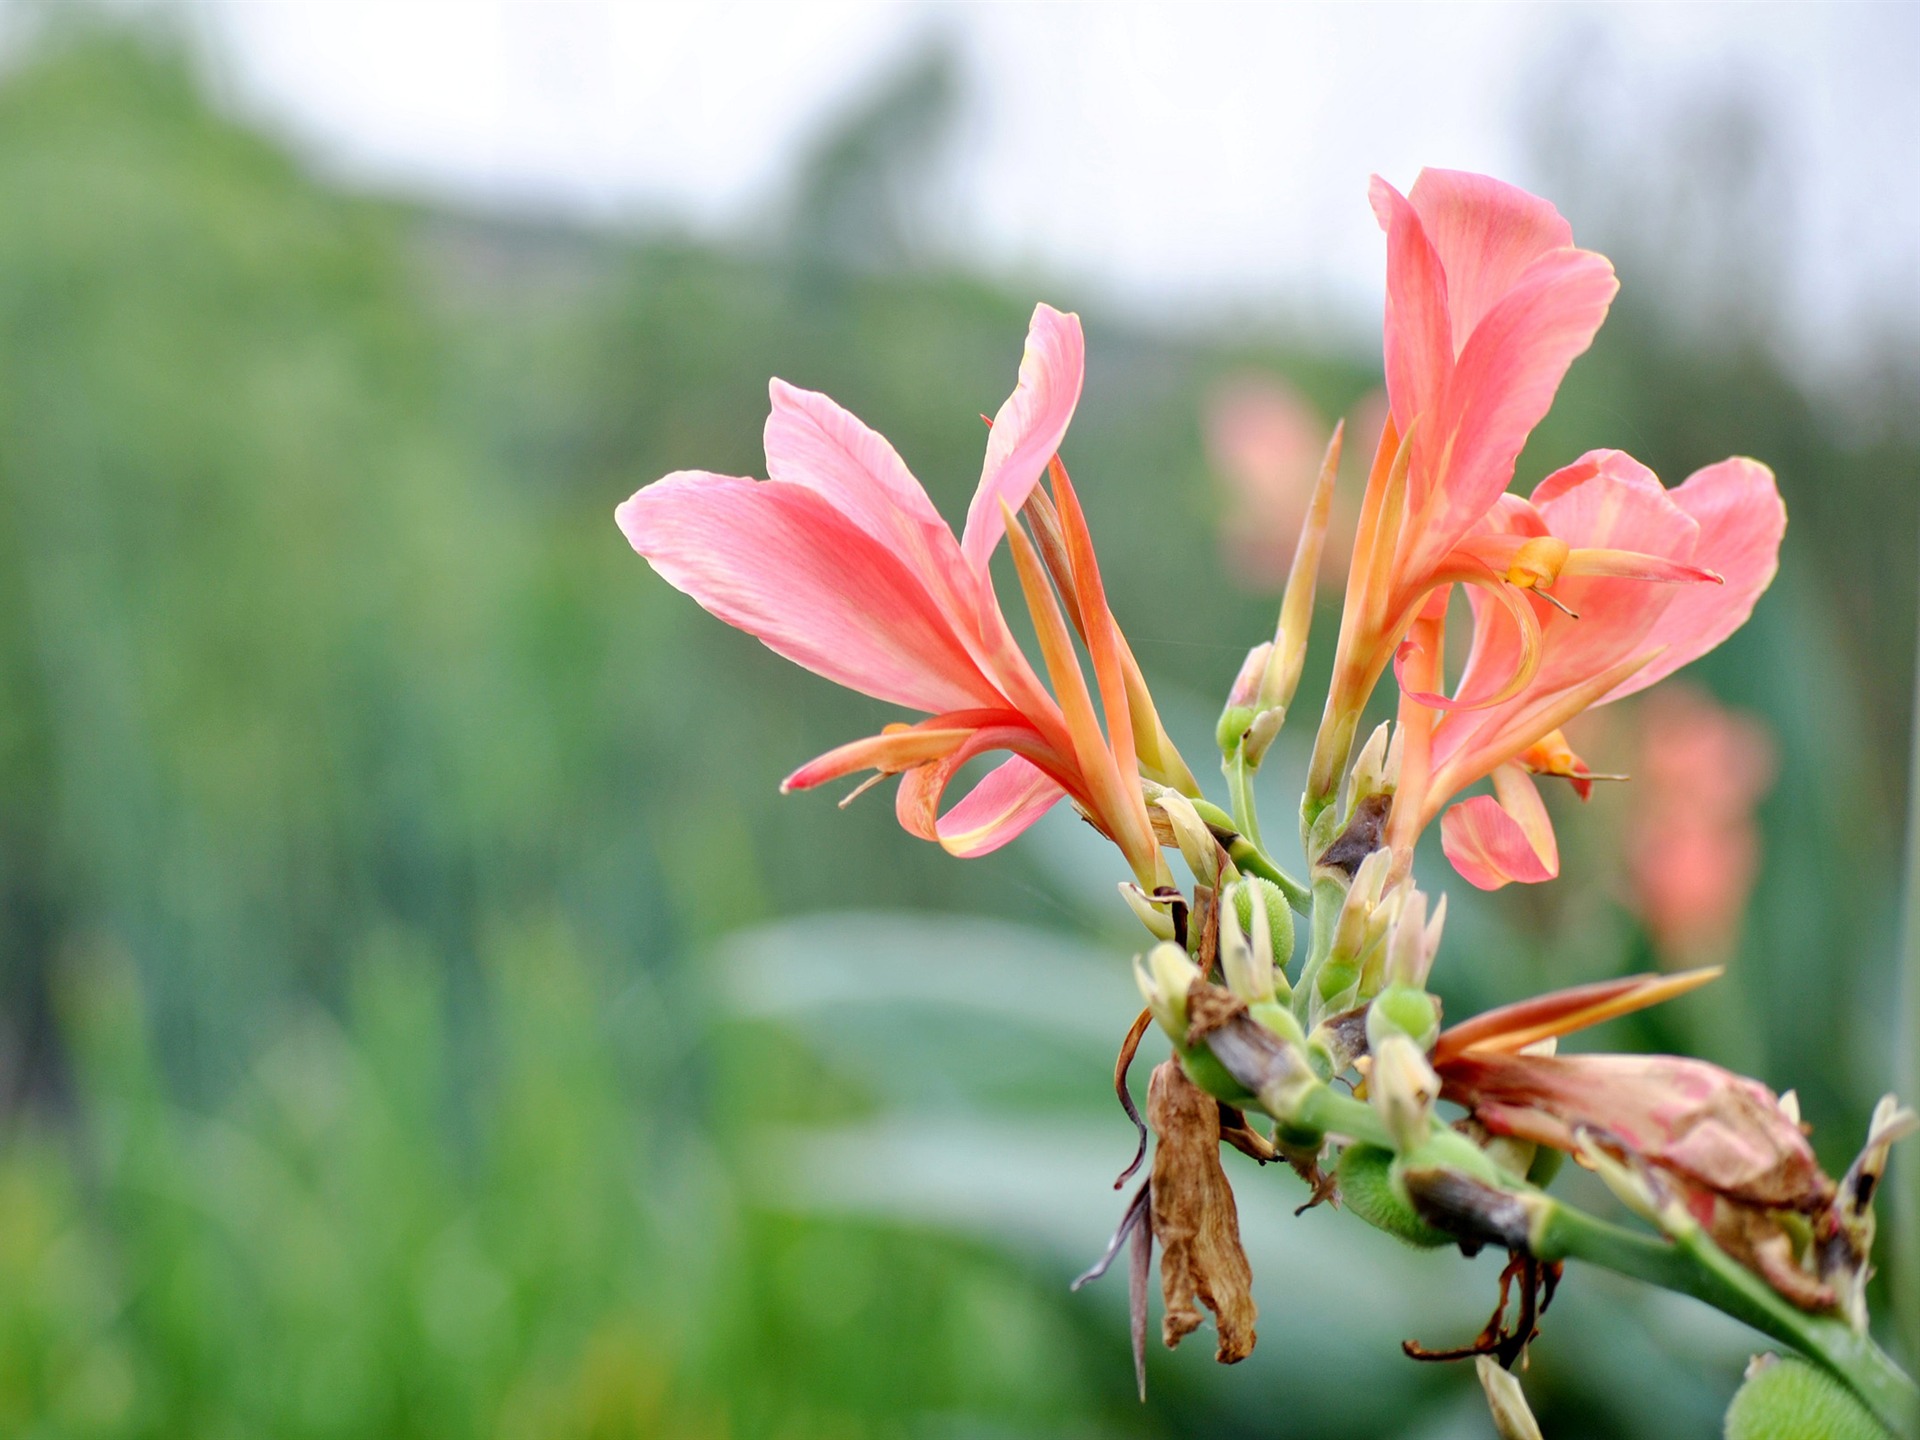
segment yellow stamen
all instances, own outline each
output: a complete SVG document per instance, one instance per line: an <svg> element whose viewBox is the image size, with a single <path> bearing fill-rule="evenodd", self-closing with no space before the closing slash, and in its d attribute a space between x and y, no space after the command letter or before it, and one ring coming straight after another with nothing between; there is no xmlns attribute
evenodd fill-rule
<svg viewBox="0 0 1920 1440"><path fill-rule="evenodd" d="M1570 547L1563 541L1551 535L1531 538L1523 543L1515 554L1505 578L1519 588L1539 590L1551 585L1558 577L1570 554Z"/></svg>

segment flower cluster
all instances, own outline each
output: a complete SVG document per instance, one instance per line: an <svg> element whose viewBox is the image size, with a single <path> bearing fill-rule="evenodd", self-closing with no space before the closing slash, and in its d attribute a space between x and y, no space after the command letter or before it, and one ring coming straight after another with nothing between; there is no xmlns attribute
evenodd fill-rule
<svg viewBox="0 0 1920 1440"><path fill-rule="evenodd" d="M1121 894L1158 942L1135 963L1146 1007L1123 1045L1116 1086L1141 1135L1159 1143L1106 1259L1130 1245L1137 1363L1142 1363L1147 1277L1158 1245L1169 1346L1215 1313L1223 1362L1253 1349L1255 1309L1221 1144L1291 1166L1325 1200L1416 1244L1503 1247L1512 1258L1493 1320L1471 1345L1418 1358L1475 1357L1502 1427L1531 1424L1513 1377L1567 1258L1593 1262L1707 1299L1806 1353L1886 1423L1913 1388L1864 1338L1874 1184L1913 1114L1884 1101L1859 1161L1837 1182L1817 1165L1791 1096L1687 1057L1556 1053L1560 1037L1694 988L1718 971L1613 980L1523 1001L1446 1028L1428 986L1447 912L1414 884L1414 851L1435 819L1446 859L1479 889L1554 878L1559 850L1535 777L1561 777L1584 799L1597 777L1563 733L1579 713L1644 689L1716 646L1744 622L1774 574L1786 517L1770 470L1739 456L1703 468L1673 489L1622 450L1590 451L1518 495L1509 490L1522 449L1606 315L1617 281L1549 203L1483 176L1425 170L1405 195L1376 178L1371 198L1387 244L1384 414L1356 519L1333 671L1304 786L1298 878L1263 842L1250 783L1286 719L1300 680L1343 438L1337 427L1310 492L1293 507L1299 532L1275 636L1248 653L1216 729L1229 803L1211 803L1170 739L1107 601L1086 518L1059 453L1083 385L1083 335L1077 317L1037 307L1014 391L992 421L979 485L957 538L889 443L824 396L773 382L765 480L680 471L638 491L617 513L631 546L708 610L816 673L919 715L809 761L785 781L797 790L861 772L897 777L902 827L963 857L1004 846L1064 798L1117 846L1131 874ZM1557 1161L1567 1155L1599 1174L1657 1234L1598 1221L1545 1192ZM1038 646L1038 669L1013 637L988 567L1003 536ZM1133 1050L1154 1021L1173 1042L1140 1122L1125 1081ZM1365 711L1390 668L1399 687L1396 716L1356 747ZM1472 629L1458 676L1445 673L1456 591ZM944 794L970 760L1003 756L952 806Z"/></svg>

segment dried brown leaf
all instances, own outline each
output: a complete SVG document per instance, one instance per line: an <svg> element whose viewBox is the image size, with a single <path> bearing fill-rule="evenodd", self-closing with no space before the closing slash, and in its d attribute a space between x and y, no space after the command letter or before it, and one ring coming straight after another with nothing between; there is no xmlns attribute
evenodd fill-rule
<svg viewBox="0 0 1920 1440"><path fill-rule="evenodd" d="M1163 1340L1170 1349L1202 1323L1201 1304L1214 1312L1219 1339L1216 1358L1223 1364L1242 1360L1254 1349L1256 1309L1251 1293L1251 1272L1239 1239L1236 1204L1220 1162L1220 1108L1216 1100L1189 1080L1176 1061L1168 1061L1155 1069L1149 1087L1148 1119L1158 1139L1150 1183L1153 1235L1162 1248Z"/></svg>

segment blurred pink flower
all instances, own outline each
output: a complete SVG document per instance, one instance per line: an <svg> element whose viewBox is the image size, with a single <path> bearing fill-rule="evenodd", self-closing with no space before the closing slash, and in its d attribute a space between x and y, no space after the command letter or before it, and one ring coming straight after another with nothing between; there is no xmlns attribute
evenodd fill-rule
<svg viewBox="0 0 1920 1440"><path fill-rule="evenodd" d="M1034 313L1016 388L992 423L981 479L958 540L889 443L827 397L773 380L765 440L768 481L683 470L645 487L619 507L616 519L632 546L670 583L783 656L849 688L933 716L917 725L898 724L821 756L788 777L783 789L806 788L864 769L903 774L896 807L903 827L960 855L981 855L1009 842L1065 795L1118 844L1141 883L1153 886L1163 870L1141 789L1136 734L1164 735L1107 606L1081 509L1061 467L1053 466L1058 510L1050 534L1065 598L1087 644L1109 732L1106 736L1035 544L1010 517L1027 504L1061 443L1081 392L1085 353L1079 319L1042 305ZM992 587L988 562L1003 533L1009 543L1058 700L1049 694L1011 634ZM968 760L995 750L1010 755L948 812L939 813L945 788Z"/></svg>
<svg viewBox="0 0 1920 1440"><path fill-rule="evenodd" d="M1208 456L1226 491L1220 538L1223 556L1234 577L1251 590L1279 590L1285 582L1321 466L1330 427L1293 385L1276 375L1248 373L1220 383L1207 403L1204 428ZM1328 527L1332 542L1321 549L1321 577L1337 581L1352 537L1352 513L1336 499ZM1383 418L1384 399L1375 392L1362 401L1356 412L1357 433L1375 433Z"/></svg>
<svg viewBox="0 0 1920 1440"><path fill-rule="evenodd" d="M1631 901L1661 954L1676 964L1725 958L1737 942L1742 917L1758 873L1762 846L1754 811L1773 783L1776 755L1770 737L1759 721L1721 706L1709 693L1694 687L1672 687L1651 698L1641 707L1642 739L1635 775L1640 793L1630 821L1628 859Z"/></svg>

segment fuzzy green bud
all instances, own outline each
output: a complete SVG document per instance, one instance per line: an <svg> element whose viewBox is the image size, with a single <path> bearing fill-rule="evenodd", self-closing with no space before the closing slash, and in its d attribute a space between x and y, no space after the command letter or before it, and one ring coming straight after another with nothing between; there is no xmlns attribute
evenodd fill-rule
<svg viewBox="0 0 1920 1440"><path fill-rule="evenodd" d="M1802 1360L1762 1355L1749 1364L1745 1381L1725 1415L1725 1440L1803 1440L1817 1436L1824 1440L1888 1440L1888 1433L1851 1391L1827 1374Z"/></svg>
<svg viewBox="0 0 1920 1440"><path fill-rule="evenodd" d="M1364 1221L1411 1246L1430 1249L1454 1244L1454 1238L1421 1219L1403 1192L1394 1186L1391 1175L1394 1153L1382 1147L1355 1144L1343 1150L1337 1168L1341 1200L1345 1207Z"/></svg>
<svg viewBox="0 0 1920 1440"><path fill-rule="evenodd" d="M1295 915L1283 891L1270 881L1258 876L1248 876L1233 888L1231 892L1236 917L1243 929L1251 936L1257 930L1256 907L1264 913L1268 956L1279 973L1276 979L1283 1000L1290 996L1290 987L1285 974L1293 953L1295 942Z"/></svg>

